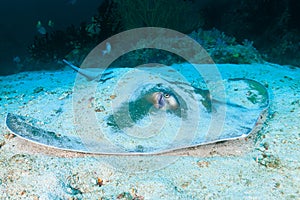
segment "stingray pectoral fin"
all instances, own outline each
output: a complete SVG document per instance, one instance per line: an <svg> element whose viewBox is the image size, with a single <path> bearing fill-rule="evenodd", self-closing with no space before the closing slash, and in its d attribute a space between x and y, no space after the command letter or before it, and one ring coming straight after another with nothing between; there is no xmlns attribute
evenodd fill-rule
<svg viewBox="0 0 300 200"><path fill-rule="evenodd" d="M237 107L247 109L263 109L269 107L269 93L266 87L265 87L260 83L254 80L243 78L237 78L233 79L224 80L226 95L220 96L215 92L212 100L208 98L202 94L201 94L204 98L207 103L209 99L214 104L225 104L229 106ZM201 90L197 89L197 93Z"/></svg>
<svg viewBox="0 0 300 200"><path fill-rule="evenodd" d="M6 125L9 130L14 134L22 138L32 142L46 146L64 150L73 151L84 152L88 152L88 150L82 142L80 138L72 135L72 136L61 135L57 133L49 131L47 131L37 127L35 127L26 122L25 118L21 116L10 113L8 113L6 119Z"/></svg>

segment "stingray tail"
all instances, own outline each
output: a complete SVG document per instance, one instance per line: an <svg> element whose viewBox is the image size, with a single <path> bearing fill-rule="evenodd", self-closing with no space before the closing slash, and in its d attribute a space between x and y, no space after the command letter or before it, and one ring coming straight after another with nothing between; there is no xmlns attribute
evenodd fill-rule
<svg viewBox="0 0 300 200"><path fill-rule="evenodd" d="M99 75L95 75L94 73L84 69L82 69L74 65L70 62L64 59L63 58L63 62L73 69L77 72L79 73L85 77L89 80L93 80L99 77L97 76Z"/></svg>
<svg viewBox="0 0 300 200"><path fill-rule="evenodd" d="M76 71L79 72L79 67L78 67L74 65L70 62L64 59L63 58L63 62Z"/></svg>
<svg viewBox="0 0 300 200"><path fill-rule="evenodd" d="M115 76L108 76L110 75L114 72L113 71L109 71L103 72L103 70L100 74L100 72L95 72L80 68L74 65L70 62L64 59L63 58L63 62L80 74L87 78L87 80L91 81L94 80L98 81L103 83L110 79L114 77Z"/></svg>

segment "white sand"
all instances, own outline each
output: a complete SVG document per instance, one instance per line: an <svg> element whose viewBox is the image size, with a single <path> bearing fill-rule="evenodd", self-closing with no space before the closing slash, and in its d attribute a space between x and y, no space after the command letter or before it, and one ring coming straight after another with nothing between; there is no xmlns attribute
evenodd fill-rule
<svg viewBox="0 0 300 200"><path fill-rule="evenodd" d="M71 95L75 74L70 70L54 72L40 72L22 73L5 77L0 77L1 96L0 105L0 199L101 199L115 199L124 192L128 192L133 196L142 196L146 199L300 199L300 68L292 69L288 67L268 64L250 65L217 65L224 79L229 78L243 77L255 80L267 85L272 95L270 111L272 117L265 122L263 129L246 140L232 141L219 144L204 146L171 154L152 157L110 156L99 156L60 151L34 144L15 137L9 138L10 133L5 126L5 117L8 112L37 118L43 121L45 129L54 124L59 127L60 123L66 129L71 130L72 118L57 111L70 112L72 99ZM51 102L52 98L61 99L59 104ZM103 179L103 185L99 187L98 178ZM37 87L42 87L43 91L38 92ZM41 115L41 113L51 113L47 116Z"/></svg>

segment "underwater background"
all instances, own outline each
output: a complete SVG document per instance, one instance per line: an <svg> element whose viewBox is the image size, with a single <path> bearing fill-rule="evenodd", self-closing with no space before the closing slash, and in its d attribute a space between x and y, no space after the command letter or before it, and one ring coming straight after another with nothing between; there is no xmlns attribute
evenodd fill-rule
<svg viewBox="0 0 300 200"><path fill-rule="evenodd" d="M15 0L7 1L1 0L0 5L0 199L19 199L50 200L70 199L74 200L89 199L116 200L189 199L277 199L300 200L300 7L300 0ZM107 63L111 65L104 70L100 68Z"/></svg>
<svg viewBox="0 0 300 200"><path fill-rule="evenodd" d="M150 26L168 28L176 30L189 35L203 46L217 63L247 63L260 62L264 60L275 63L299 66L299 32L300 26L299 15L300 3L296 0L241 0L219 0L215 1L203 0L157 0L138 1L128 0L59 0L47 1L29 0L25 1L19 0L12 1L0 1L0 8L1 14L0 23L1 27L0 36L0 74L10 74L22 71L48 69L55 69L63 67L60 61L64 58L70 59L77 64L80 64L89 51L99 43L117 33L134 28ZM136 52L136 56L144 52ZM177 59L169 61L175 63Z"/></svg>

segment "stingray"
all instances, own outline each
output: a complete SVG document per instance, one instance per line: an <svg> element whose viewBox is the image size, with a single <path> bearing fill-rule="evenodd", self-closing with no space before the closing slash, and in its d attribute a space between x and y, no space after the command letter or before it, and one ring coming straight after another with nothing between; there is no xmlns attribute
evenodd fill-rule
<svg viewBox="0 0 300 200"><path fill-rule="evenodd" d="M117 91L118 95L112 101L114 105L109 113L97 113L104 121L99 129L95 128L95 124L83 128L80 133L61 134L59 129L47 130L39 126L39 120L32 119L11 113L6 114L6 127L15 135L31 142L63 150L88 153L101 154L128 155L151 155L213 143L247 137L258 125L267 111L269 104L269 95L267 89L257 81L243 78L238 78L222 80L226 95L225 99L212 94L210 90L193 85L183 79L180 79L173 74L169 76L157 77L157 73L163 74L168 72L166 68L155 68L147 71L148 82L139 85L144 78L145 71L137 69L126 69L126 77L116 69L111 69L100 76L84 69L80 69L69 62L63 61L90 81L95 80L99 82L100 90L104 82L109 82L113 79L119 79Z"/></svg>

